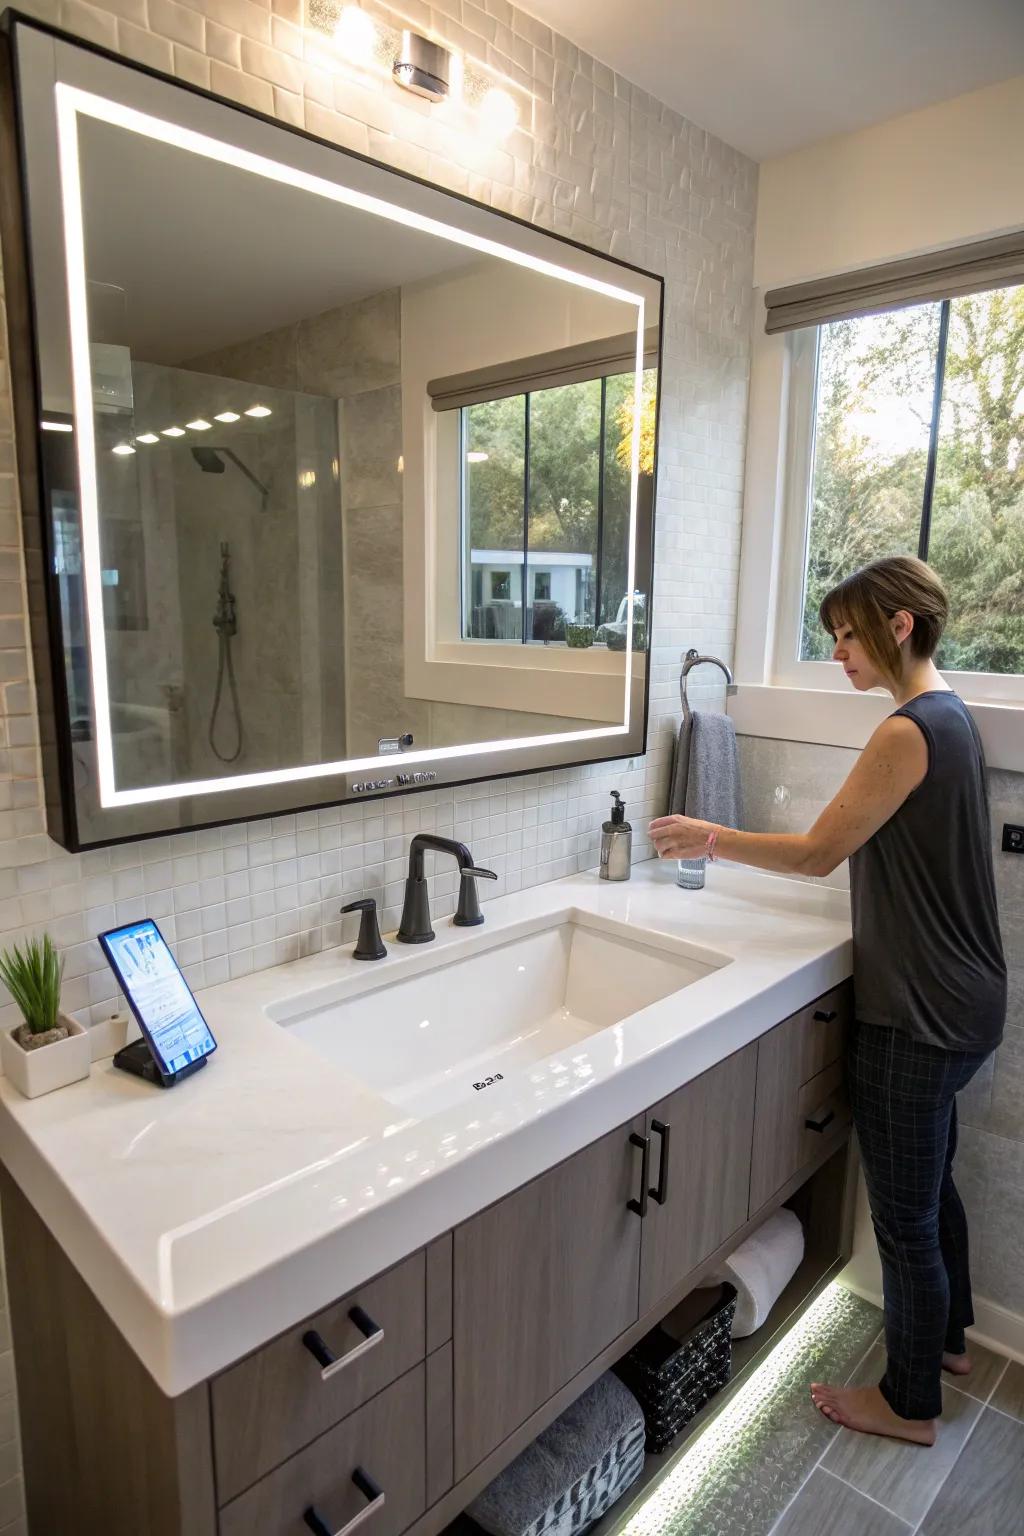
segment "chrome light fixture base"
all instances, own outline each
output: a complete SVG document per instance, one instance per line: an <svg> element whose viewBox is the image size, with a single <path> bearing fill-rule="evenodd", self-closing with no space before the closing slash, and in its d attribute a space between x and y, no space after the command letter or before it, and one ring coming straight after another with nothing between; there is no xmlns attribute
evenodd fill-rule
<svg viewBox="0 0 1024 1536"><path fill-rule="evenodd" d="M400 53L392 68L393 77L399 85L432 102L440 102L448 97L450 86L451 55L448 49L416 33L406 30L402 34Z"/></svg>

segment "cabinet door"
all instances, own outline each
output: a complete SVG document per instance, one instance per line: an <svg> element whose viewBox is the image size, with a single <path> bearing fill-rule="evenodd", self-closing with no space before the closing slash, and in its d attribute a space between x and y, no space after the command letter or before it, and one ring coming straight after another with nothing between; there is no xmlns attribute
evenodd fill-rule
<svg viewBox="0 0 1024 1536"><path fill-rule="evenodd" d="M641 1219L627 1204L639 1194L640 1154L630 1143L630 1134L643 1128L640 1121L615 1131L456 1229L454 1239L455 1473L456 1482L637 1319Z"/></svg>
<svg viewBox="0 0 1024 1536"><path fill-rule="evenodd" d="M656 1105L649 1114L651 1180L649 1204L643 1226L640 1296L641 1314L654 1306L747 1220L757 1049L753 1043Z"/></svg>

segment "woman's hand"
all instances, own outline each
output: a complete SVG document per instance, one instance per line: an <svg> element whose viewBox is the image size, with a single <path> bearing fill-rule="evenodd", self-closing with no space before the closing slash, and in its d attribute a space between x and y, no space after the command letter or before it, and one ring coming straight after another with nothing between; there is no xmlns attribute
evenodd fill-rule
<svg viewBox="0 0 1024 1536"><path fill-rule="evenodd" d="M709 835L717 829L716 824L680 815L671 815L653 820L649 826L649 834L660 858L695 859L703 857L706 852Z"/></svg>

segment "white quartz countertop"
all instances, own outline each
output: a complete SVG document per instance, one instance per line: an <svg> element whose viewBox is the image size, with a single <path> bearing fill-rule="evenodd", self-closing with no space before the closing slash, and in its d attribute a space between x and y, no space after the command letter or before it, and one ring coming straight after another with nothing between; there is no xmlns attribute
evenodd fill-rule
<svg viewBox="0 0 1024 1536"><path fill-rule="evenodd" d="M485 929L454 929L447 918L436 923L437 941L425 947L390 945L386 961L356 964L347 946L200 992L198 996L220 1047L205 1069L166 1092L97 1061L88 1080L28 1101L0 1076L0 1157L165 1393L184 1391L656 1102L844 979L852 972L847 893L722 866L711 867L700 893L676 888L673 863L636 865L629 883L605 883L589 872L488 902ZM484 1094L425 1119L411 1119L319 1055L270 1016L297 999L338 1001L435 965L442 950L453 959L526 919L564 916L576 910L711 948L732 962L573 1049L574 1070L511 1071Z"/></svg>

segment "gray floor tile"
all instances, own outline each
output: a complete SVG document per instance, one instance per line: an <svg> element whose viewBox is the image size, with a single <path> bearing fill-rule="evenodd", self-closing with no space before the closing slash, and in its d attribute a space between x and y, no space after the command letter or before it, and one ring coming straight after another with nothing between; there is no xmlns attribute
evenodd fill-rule
<svg viewBox="0 0 1024 1536"><path fill-rule="evenodd" d="M1024 1366L1015 1361L1011 1361L991 1400L992 1406L1020 1420L1024 1420Z"/></svg>
<svg viewBox="0 0 1024 1536"><path fill-rule="evenodd" d="M1006 1358L981 1345L969 1342L968 1348L973 1361L973 1371L966 1377L946 1373L945 1380L960 1391L983 1402L987 1402L1006 1365Z"/></svg>
<svg viewBox="0 0 1024 1536"><path fill-rule="evenodd" d="M915 1526L921 1520L941 1482L959 1454L982 1409L982 1404L945 1384L943 1388L944 1411L935 1445L929 1448L843 1430L824 1456L822 1466ZM879 1381L884 1367L884 1351L877 1345L861 1368L850 1378L857 1384Z"/></svg>
<svg viewBox="0 0 1024 1536"><path fill-rule="evenodd" d="M910 1536L911 1526L829 1473L818 1468L813 1474L775 1530L772 1536L833 1536Z"/></svg>
<svg viewBox="0 0 1024 1536"><path fill-rule="evenodd" d="M921 1528L922 1536L1020 1536L1024 1503L1024 1424L990 1409L985 1409L959 1460L943 1485Z"/></svg>
<svg viewBox="0 0 1024 1536"><path fill-rule="evenodd" d="M691 1447L685 1447L622 1527L629 1536L766 1536L839 1431L820 1416L810 1402L807 1387L811 1379L843 1379L878 1334L879 1309L836 1286L821 1304L820 1321L810 1334L783 1348L780 1357L760 1369Z"/></svg>

